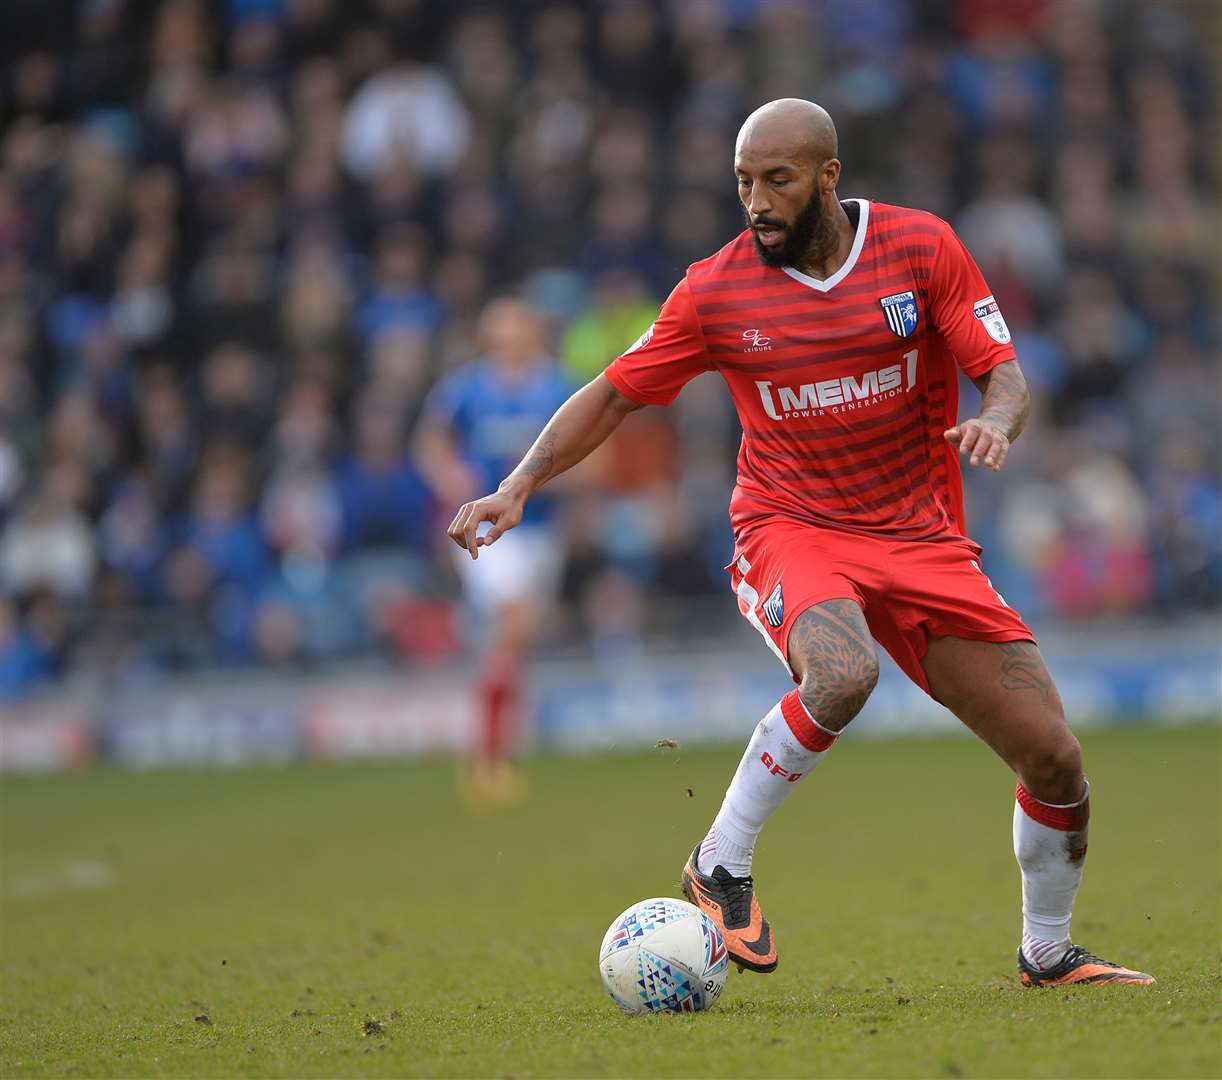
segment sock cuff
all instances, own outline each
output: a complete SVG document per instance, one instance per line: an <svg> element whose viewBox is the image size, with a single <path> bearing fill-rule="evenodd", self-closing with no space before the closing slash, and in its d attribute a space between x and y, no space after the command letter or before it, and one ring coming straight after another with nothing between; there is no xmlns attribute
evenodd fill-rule
<svg viewBox="0 0 1222 1080"><path fill-rule="evenodd" d="M793 689L781 699L781 712L791 731L804 748L812 752L823 752L830 748L839 733L829 731L820 725L810 716L797 691Z"/></svg>
<svg viewBox="0 0 1222 1080"><path fill-rule="evenodd" d="M1018 805L1027 816L1038 823L1057 830L1068 832L1080 831L1085 828L1089 820L1089 783L1085 781L1086 791L1081 800L1072 804L1050 804L1037 799L1027 791L1020 780L1016 783L1015 796Z"/></svg>

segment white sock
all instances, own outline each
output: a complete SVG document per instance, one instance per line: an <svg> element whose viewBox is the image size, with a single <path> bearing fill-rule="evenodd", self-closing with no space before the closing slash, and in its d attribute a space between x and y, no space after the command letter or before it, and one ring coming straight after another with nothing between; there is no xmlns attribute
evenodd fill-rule
<svg viewBox="0 0 1222 1080"><path fill-rule="evenodd" d="M1016 787L1016 801L1013 823L1014 850L1022 875L1023 921L1022 950L1028 961L1040 968L1053 967L1070 947L1069 930L1073 904L1081 882L1087 845L1089 814L1089 783L1080 802L1062 805L1044 803L1033 796L1019 782Z"/></svg>
<svg viewBox="0 0 1222 1080"><path fill-rule="evenodd" d="M719 864L736 877L749 876L755 842L764 824L792 792L800 781L812 771L835 741L837 734L821 727L809 714L795 690L786 695L758 724L728 788L721 807L700 849L698 860L698 870L707 875Z"/></svg>

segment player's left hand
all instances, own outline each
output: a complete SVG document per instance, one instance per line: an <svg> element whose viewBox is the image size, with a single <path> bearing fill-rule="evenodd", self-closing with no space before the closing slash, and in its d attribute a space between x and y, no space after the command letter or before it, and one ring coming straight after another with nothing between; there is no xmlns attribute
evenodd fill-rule
<svg viewBox="0 0 1222 1080"><path fill-rule="evenodd" d="M958 449L961 455L970 454L970 465L977 466L982 461L994 471L1000 470L1010 449L1010 441L1006 434L998 425L986 420L972 418L945 431L944 438Z"/></svg>

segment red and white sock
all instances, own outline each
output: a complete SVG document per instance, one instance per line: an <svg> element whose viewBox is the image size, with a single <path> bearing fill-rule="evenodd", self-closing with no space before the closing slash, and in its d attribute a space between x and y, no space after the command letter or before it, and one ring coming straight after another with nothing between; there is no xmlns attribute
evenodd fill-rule
<svg viewBox="0 0 1222 1080"><path fill-rule="evenodd" d="M1051 968L1062 958L1070 945L1069 929L1073 905L1081 882L1087 845L1089 814L1089 783L1080 802L1064 805L1044 803L1030 794L1019 781L1016 787L1016 801L1013 823L1014 850L1022 874L1023 920L1022 951L1029 962L1040 968Z"/></svg>
<svg viewBox="0 0 1222 1080"><path fill-rule="evenodd" d="M758 724L726 793L721 807L700 849L697 868L706 875L718 864L737 877L749 876L755 842L764 824L806 776L815 768L835 741L837 734L822 727L810 716L795 690L786 695Z"/></svg>

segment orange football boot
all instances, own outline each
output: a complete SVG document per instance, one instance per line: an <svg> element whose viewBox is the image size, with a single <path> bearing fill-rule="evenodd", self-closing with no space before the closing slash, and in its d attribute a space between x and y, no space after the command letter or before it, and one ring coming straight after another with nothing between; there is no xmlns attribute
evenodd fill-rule
<svg viewBox="0 0 1222 1080"><path fill-rule="evenodd" d="M682 872L682 888L689 901L701 909L721 931L730 959L741 969L746 968L763 973L772 972L778 964L775 940L769 922L764 918L754 893L752 877L734 877L721 865L715 866L711 875L701 874L698 865L699 844L697 845Z"/></svg>
<svg viewBox="0 0 1222 1080"><path fill-rule="evenodd" d="M1020 949L1018 953L1018 965L1022 984L1027 987L1037 987L1055 985L1093 984L1131 984L1150 985L1156 982L1154 977L1146 973L1133 970L1101 959L1080 946L1071 946L1061 961L1051 968L1044 970L1038 969L1029 963Z"/></svg>

